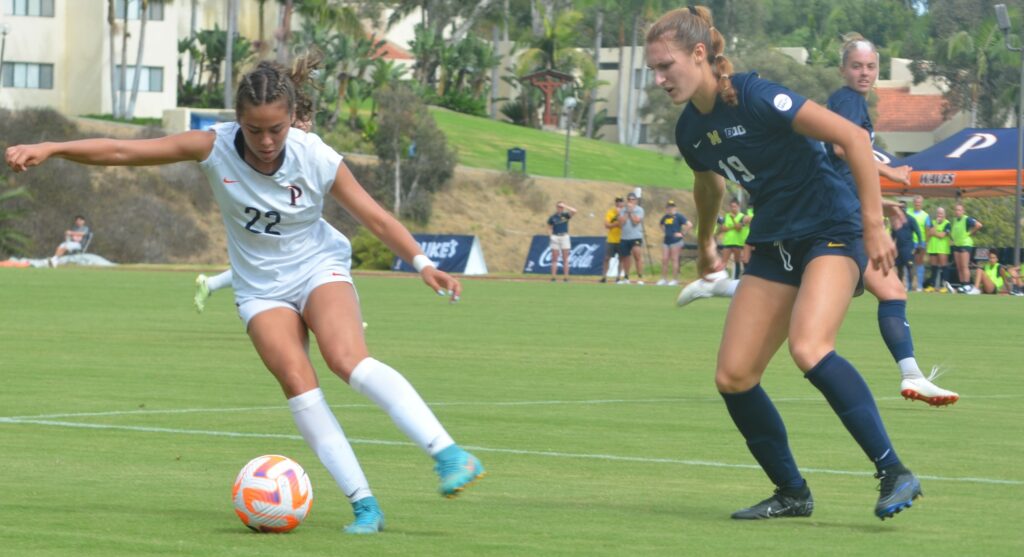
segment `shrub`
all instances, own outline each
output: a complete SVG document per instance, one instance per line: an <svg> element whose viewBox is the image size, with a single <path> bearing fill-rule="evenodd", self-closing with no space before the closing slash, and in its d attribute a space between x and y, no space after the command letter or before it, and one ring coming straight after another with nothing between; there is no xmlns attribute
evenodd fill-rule
<svg viewBox="0 0 1024 557"><path fill-rule="evenodd" d="M373 270L385 270L390 269L395 256L384 243L374 236L366 228L361 228L357 234L351 239L353 268Z"/></svg>

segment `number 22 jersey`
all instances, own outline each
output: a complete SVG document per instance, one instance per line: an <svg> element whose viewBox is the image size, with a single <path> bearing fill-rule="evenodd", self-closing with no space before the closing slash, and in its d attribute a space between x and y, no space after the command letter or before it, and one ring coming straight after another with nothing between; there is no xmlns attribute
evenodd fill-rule
<svg viewBox="0 0 1024 557"><path fill-rule="evenodd" d="M199 163L218 203L226 230L229 257L234 276L233 286L237 298L290 299L302 292L306 278L325 267L343 263L346 269L350 266L351 248L349 240L322 218L324 200L333 185L343 157L324 143L317 135L292 128L287 135L282 166L273 175L265 175L252 168L242 157L243 141L239 124L235 121L215 125L210 130L217 135L209 157Z"/></svg>
<svg viewBox="0 0 1024 557"><path fill-rule="evenodd" d="M758 208L757 218L752 221L747 243L755 243L815 236L837 225L861 231L860 206L856 196L835 171L818 142L793 131L792 121L807 99L780 85L760 78L754 73L737 73L731 78L738 100L738 106L732 108L719 97L710 114L701 114L691 102L685 107L677 123L675 134L678 150L694 172L712 171L745 188L750 194L750 203Z"/></svg>

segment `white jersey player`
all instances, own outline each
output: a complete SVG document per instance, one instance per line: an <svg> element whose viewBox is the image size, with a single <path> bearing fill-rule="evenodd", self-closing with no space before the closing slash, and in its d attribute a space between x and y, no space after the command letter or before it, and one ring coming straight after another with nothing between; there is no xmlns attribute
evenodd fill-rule
<svg viewBox="0 0 1024 557"><path fill-rule="evenodd" d="M217 198L227 232L238 310L258 353L281 386L299 431L352 503L356 521L344 528L347 533L372 534L383 529L383 515L340 425L326 403L307 351L309 331L316 335L321 352L332 371L383 409L404 433L435 460L442 496L453 497L485 472L479 460L456 444L412 386L398 371L370 357L363 334L359 304L349 271L351 249L348 239L322 219L323 201L329 194L401 258L411 262L430 289L457 302L462 289L459 281L434 267L405 227L367 195L338 155L315 135L291 128L294 123L310 121L312 104L301 92L315 60L300 58L292 71L267 61L241 78L235 101L238 122L222 124L209 131L192 131L150 140L95 139L8 147L4 156L10 169L19 173L54 156L85 164L142 166L187 161L199 162Z"/></svg>

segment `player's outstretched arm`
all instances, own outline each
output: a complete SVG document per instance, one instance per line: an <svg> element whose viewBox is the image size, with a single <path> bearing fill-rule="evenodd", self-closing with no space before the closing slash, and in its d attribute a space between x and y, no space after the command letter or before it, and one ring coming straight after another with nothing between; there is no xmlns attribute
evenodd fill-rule
<svg viewBox="0 0 1024 557"><path fill-rule="evenodd" d="M123 140L102 138L10 146L5 151L5 163L15 172L22 172L53 157L62 158L83 164L106 166L139 166L165 164L175 162L204 160L212 149L215 137L213 133L202 131L190 131L161 138L140 140Z"/></svg>
<svg viewBox="0 0 1024 557"><path fill-rule="evenodd" d="M378 204L355 179L347 165L343 163L339 166L330 194L352 215L391 250L402 259L419 267L416 262L425 259L419 245L408 230L392 215ZM450 295L452 301L459 301L461 294L461 284L457 279L431 265L419 268L422 280L436 292L442 295Z"/></svg>

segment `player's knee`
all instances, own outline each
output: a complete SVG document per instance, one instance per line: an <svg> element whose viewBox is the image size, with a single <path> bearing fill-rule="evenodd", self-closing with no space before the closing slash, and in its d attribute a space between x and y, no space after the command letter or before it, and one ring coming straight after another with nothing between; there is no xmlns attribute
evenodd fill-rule
<svg viewBox="0 0 1024 557"><path fill-rule="evenodd" d="M716 371L715 378L716 389L721 393L738 393L747 391L754 387L758 381L756 376L736 369L731 369L727 367L719 366Z"/></svg>
<svg viewBox="0 0 1024 557"><path fill-rule="evenodd" d="M809 371L829 353L835 349L831 344L811 341L795 341L791 338L789 342L789 352L795 364L805 373Z"/></svg>
<svg viewBox="0 0 1024 557"><path fill-rule="evenodd" d="M325 361L330 369L337 375L347 381L355 367L364 359L369 356L364 352L345 351L329 354L324 354Z"/></svg>

